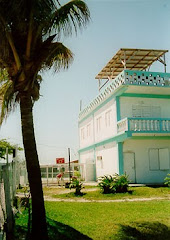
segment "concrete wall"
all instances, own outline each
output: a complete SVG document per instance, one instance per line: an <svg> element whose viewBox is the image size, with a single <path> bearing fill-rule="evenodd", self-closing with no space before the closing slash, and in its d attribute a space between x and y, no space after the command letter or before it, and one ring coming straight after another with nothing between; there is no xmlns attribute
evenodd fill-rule
<svg viewBox="0 0 170 240"><path fill-rule="evenodd" d="M116 109L116 104L114 99L113 99L105 105L96 112L95 111L94 118L95 138L95 142L99 142L105 139L107 139L117 134L116 129L117 125L116 124L117 120ZM107 116L108 112L110 115L110 124L107 124L106 121ZM100 117L100 129L97 129L97 122Z"/></svg>
<svg viewBox="0 0 170 240"><path fill-rule="evenodd" d="M80 153L80 163L84 163L85 165L86 171L86 175L85 177L86 181L90 181L95 180L99 177L106 175L112 175L116 173L118 173L118 147L116 142L112 142L98 147L96 147L96 149L91 150ZM94 178L92 177L92 173L93 171Z"/></svg>
<svg viewBox="0 0 170 240"><path fill-rule="evenodd" d="M108 175L112 175L116 173L118 173L118 149L116 141L111 143L107 144L96 148L96 174L97 178L101 176Z"/></svg>
<svg viewBox="0 0 170 240"><path fill-rule="evenodd" d="M94 149L83 152L80 153L80 163L86 163L88 160L88 162L92 162L95 163L95 159L94 150L92 150Z"/></svg>
<svg viewBox="0 0 170 240"><path fill-rule="evenodd" d="M79 124L79 135L80 149L91 145L97 142L99 142L109 138L115 135L116 135L117 128L116 121L117 123L116 108L116 104L114 99L113 99L103 106L98 110L91 115L85 120Z"/></svg>
<svg viewBox="0 0 170 240"><path fill-rule="evenodd" d="M95 181L96 179L96 171L95 154L94 149L90 150L84 152L81 152L79 156L80 156L79 161L80 159L80 163L84 163L84 168L85 166L84 173L85 171L84 177L85 175L85 181Z"/></svg>
<svg viewBox="0 0 170 240"><path fill-rule="evenodd" d="M155 111L155 115L153 112L153 117L162 118L170 118L170 99L165 99L153 98L155 99L149 98L145 98L127 97L120 97L120 111L121 119L128 117L133 117L132 111L132 107L133 105L150 106L152 112L154 106L155 107L160 107L160 115L159 113Z"/></svg>
<svg viewBox="0 0 170 240"><path fill-rule="evenodd" d="M167 148L170 154L170 140L164 140L160 139L158 140L154 139L150 140L142 139L144 140L126 140L123 145L123 152L134 152L135 156L135 162L136 178L136 182L139 183L163 183L166 176L170 171L170 169L168 170L150 170L149 155L149 149L156 149ZM126 169L124 169L125 173Z"/></svg>
<svg viewBox="0 0 170 240"><path fill-rule="evenodd" d="M94 144L94 118L92 114L91 116L84 121L80 124L79 125L79 139L80 149L84 147L89 146L93 144Z"/></svg>

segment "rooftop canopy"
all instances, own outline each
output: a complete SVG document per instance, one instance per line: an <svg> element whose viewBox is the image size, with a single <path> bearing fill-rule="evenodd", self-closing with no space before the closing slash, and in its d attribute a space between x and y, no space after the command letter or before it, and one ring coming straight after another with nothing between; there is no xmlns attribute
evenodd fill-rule
<svg viewBox="0 0 170 240"><path fill-rule="evenodd" d="M96 77L96 79L113 79L121 72L125 69L132 70L136 70L141 71L145 70L151 66L155 61L158 61L164 64L166 70L165 55L165 53L169 51L167 50L163 50L143 49L139 49L121 48L113 57L107 64L99 73Z"/></svg>

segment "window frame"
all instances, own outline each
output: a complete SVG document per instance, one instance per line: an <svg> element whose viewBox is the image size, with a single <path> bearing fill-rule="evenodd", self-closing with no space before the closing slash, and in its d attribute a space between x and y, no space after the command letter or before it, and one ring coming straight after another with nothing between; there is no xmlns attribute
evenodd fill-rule
<svg viewBox="0 0 170 240"><path fill-rule="evenodd" d="M149 156L149 170L152 171L165 171L170 170L170 153L169 148L149 148L148 154ZM152 150L157 150L158 152L158 168L156 169L151 169L151 160L150 151ZM161 168L161 161L162 163L161 158L160 150L161 151L163 151L161 150L166 150L168 151L168 155L169 159L168 157L169 168Z"/></svg>

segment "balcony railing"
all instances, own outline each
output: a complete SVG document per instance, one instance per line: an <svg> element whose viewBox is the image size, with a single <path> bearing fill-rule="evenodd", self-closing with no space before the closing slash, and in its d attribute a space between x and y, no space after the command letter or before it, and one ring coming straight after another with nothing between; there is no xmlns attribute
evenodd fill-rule
<svg viewBox="0 0 170 240"><path fill-rule="evenodd" d="M128 131L135 133L144 133L142 132L149 133L165 133L170 132L170 119L161 118L152 118L154 119L148 118L127 118L120 120L117 124L117 132L119 133L123 132Z"/></svg>
<svg viewBox="0 0 170 240"><path fill-rule="evenodd" d="M115 79L111 80L93 100L80 112L79 117L79 121L81 120L92 111L96 108L103 102L111 95L115 93L117 89L123 85L132 85L145 86L166 87L170 87L170 73L150 72L141 71L129 70L123 70Z"/></svg>

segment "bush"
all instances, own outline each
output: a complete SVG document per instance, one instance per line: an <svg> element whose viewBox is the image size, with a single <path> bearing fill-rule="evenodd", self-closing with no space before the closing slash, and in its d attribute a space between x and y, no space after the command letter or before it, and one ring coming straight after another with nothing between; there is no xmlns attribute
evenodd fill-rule
<svg viewBox="0 0 170 240"><path fill-rule="evenodd" d="M81 181L80 183L80 179L79 181L76 177L72 177L70 186L70 190L71 188L75 188L75 195L82 195L81 191L83 187Z"/></svg>
<svg viewBox="0 0 170 240"><path fill-rule="evenodd" d="M166 178L165 179L164 178L165 182L164 184L169 186L167 187L170 187L170 173L168 173Z"/></svg>
<svg viewBox="0 0 170 240"><path fill-rule="evenodd" d="M129 184L128 176L125 174L120 176L118 175L116 175L115 180L115 185L116 193L123 193L128 192L128 188Z"/></svg>
<svg viewBox="0 0 170 240"><path fill-rule="evenodd" d="M99 178L99 184L98 184L101 189L102 190L104 194L113 193L123 193L128 192L128 187L129 183L128 176L125 174L120 176L117 174L113 175L106 175L102 177Z"/></svg>
<svg viewBox="0 0 170 240"><path fill-rule="evenodd" d="M100 187L104 194L112 193L115 192L114 185L114 176L110 175L107 176L107 175L104 176L99 178L98 180L100 181L98 185Z"/></svg>

